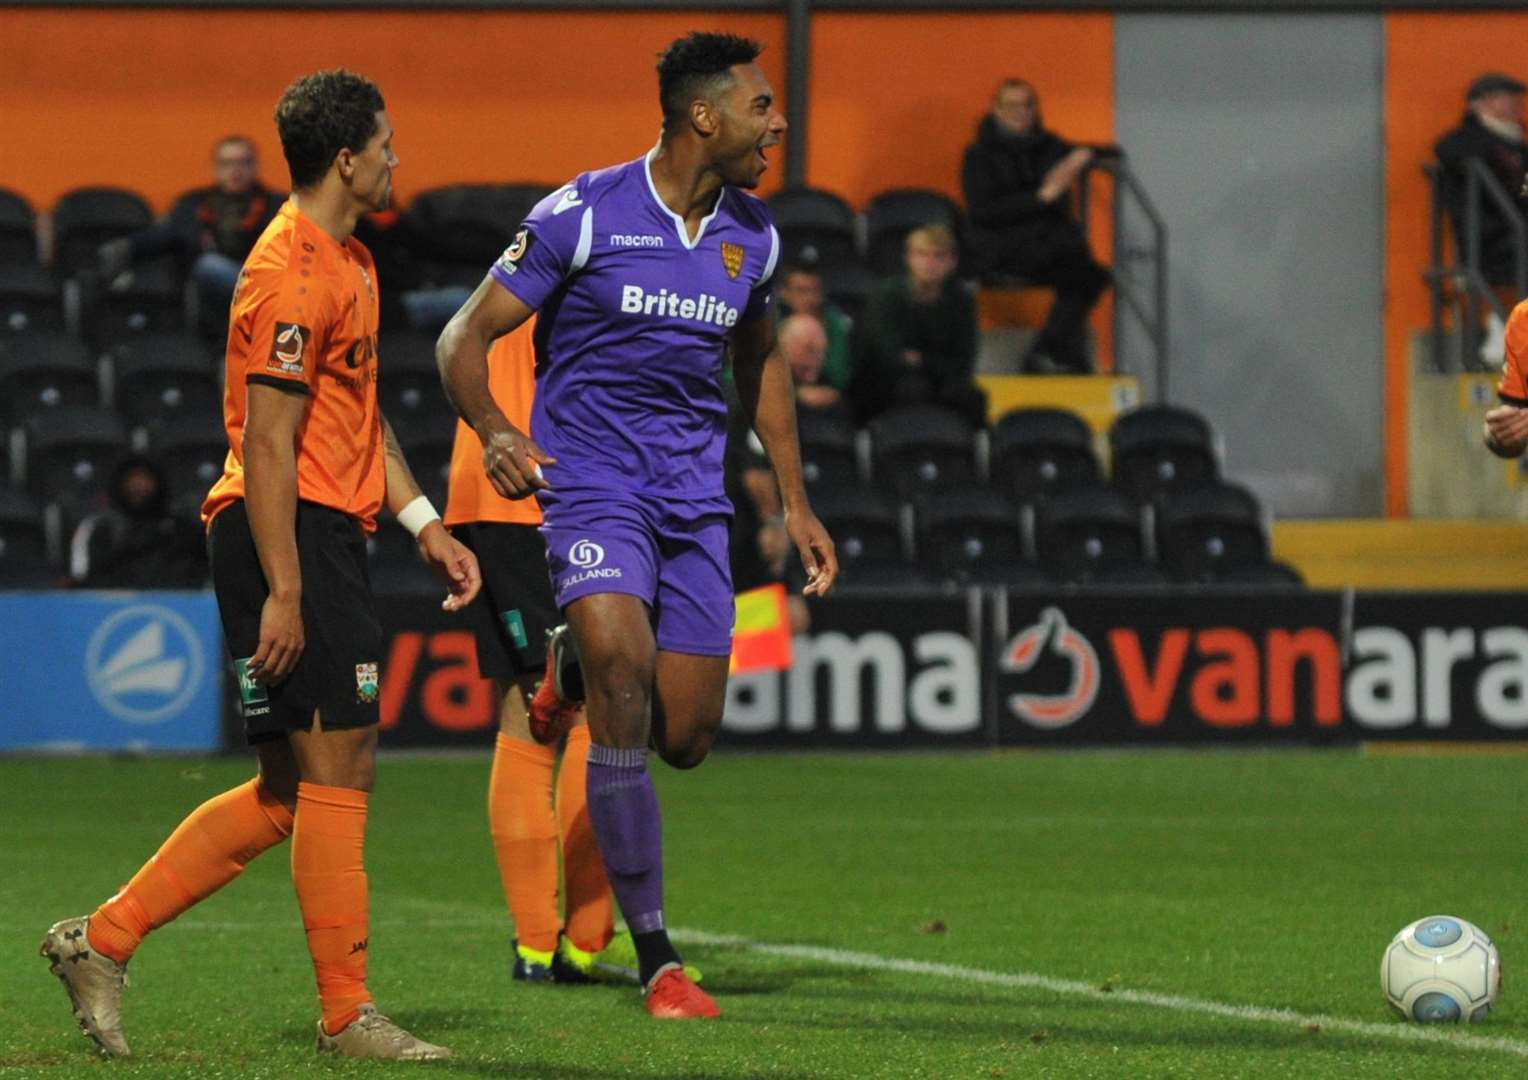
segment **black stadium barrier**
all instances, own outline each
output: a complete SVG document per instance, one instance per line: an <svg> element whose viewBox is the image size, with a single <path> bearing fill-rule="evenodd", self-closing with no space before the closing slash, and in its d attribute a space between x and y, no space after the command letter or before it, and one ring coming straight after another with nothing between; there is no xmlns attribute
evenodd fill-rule
<svg viewBox="0 0 1528 1080"><path fill-rule="evenodd" d="M827 748L1253 745L1351 745L1366 739L1508 741L1528 736L1528 594L1372 593L1238 590L1037 592L973 589L953 594L919 592L828 599L814 604L812 630L795 638L792 669L731 680L721 747ZM428 597L381 599L387 646L381 661L384 747L489 747L494 725L492 689L477 677L471 632Z"/></svg>

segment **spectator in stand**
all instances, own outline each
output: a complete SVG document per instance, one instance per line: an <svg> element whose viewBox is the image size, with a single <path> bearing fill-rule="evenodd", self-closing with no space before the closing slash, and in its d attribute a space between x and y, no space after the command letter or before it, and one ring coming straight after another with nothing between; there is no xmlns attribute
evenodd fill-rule
<svg viewBox="0 0 1528 1080"><path fill-rule="evenodd" d="M822 367L821 382L840 391L847 391L851 383L852 363L851 340L852 319L838 307L826 299L824 284L821 272L812 265L796 264L785 268L779 276L780 282L776 291L778 317L782 323L792 315L809 315L820 322L826 333L826 348Z"/></svg>
<svg viewBox="0 0 1528 1080"><path fill-rule="evenodd" d="M1522 121L1525 83L1506 75L1494 73L1480 76L1471 83L1467 92L1467 107L1460 124L1437 141L1434 152L1443 166L1443 195L1462 258L1464 246L1467 161L1473 158L1482 162L1516 204L1519 215L1528 214L1528 199L1522 193L1528 160ZM1480 205L1480 263L1487 280L1494 285L1514 284L1516 245L1511 225L1494 200L1483 196Z"/></svg>
<svg viewBox="0 0 1528 1080"><path fill-rule="evenodd" d="M215 144L212 157L214 184L182 194L166 218L130 237L116 239L102 246L98 257L103 280L110 284L135 263L173 253L200 290L204 310L223 312L229 306L244 258L281 207L284 197L265 188L258 179L258 161L254 142L243 136L226 136Z"/></svg>
<svg viewBox="0 0 1528 1080"><path fill-rule="evenodd" d="M780 322L777 334L778 347L790 367L794 381L797 408L816 410L842 409L844 403L841 391L826 381L825 358L828 352L828 336L821 322L811 315L795 313Z"/></svg>
<svg viewBox="0 0 1528 1080"><path fill-rule="evenodd" d="M133 454L122 458L114 468L107 487L107 508L84 518L76 528L70 544L69 578L75 585L88 588L145 589L202 588L208 580L208 565L203 532L195 518L180 519L169 513L170 498L164 472L154 458Z"/></svg>
<svg viewBox="0 0 1528 1080"><path fill-rule="evenodd" d="M1111 282L1111 272L1094 260L1080 226L1071 213L1068 196L1076 180L1097 153L1094 149L1070 144L1044 127L1035 87L1021 79L1007 79L996 89L991 112L979 123L977 139L965 152L961 179L972 228L972 253L977 273L985 279L1013 276L1055 288L1056 297L1046 322L1020 362L1021 370L1037 373L1092 371L1085 340L1087 314Z"/></svg>
<svg viewBox="0 0 1528 1080"><path fill-rule="evenodd" d="M932 223L910 231L905 242L906 275L884 280L872 292L858 330L854 378L851 394L860 421L867 421L886 409L897 405L933 402L954 408L977 427L985 425L986 402L984 393L973 380L978 334L974 297L954 275L957 258L955 234L945 225Z"/></svg>

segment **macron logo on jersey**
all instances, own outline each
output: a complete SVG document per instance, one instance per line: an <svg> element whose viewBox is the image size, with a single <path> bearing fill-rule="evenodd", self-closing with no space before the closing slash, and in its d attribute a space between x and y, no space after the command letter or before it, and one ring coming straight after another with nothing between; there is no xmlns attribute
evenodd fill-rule
<svg viewBox="0 0 1528 1080"><path fill-rule="evenodd" d="M644 291L642 287L628 284L622 287L621 311L625 313L663 316L678 318L730 328L736 325L741 312L720 299L704 293L697 297L683 297L664 288L655 294Z"/></svg>
<svg viewBox="0 0 1528 1080"><path fill-rule="evenodd" d="M581 205L581 199L576 189L570 188L561 195L551 212L552 216L556 216L573 207Z"/></svg>

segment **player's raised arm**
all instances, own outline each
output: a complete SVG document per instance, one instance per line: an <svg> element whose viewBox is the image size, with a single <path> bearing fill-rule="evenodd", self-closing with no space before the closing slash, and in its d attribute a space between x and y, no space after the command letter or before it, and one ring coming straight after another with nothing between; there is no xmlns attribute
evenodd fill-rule
<svg viewBox="0 0 1528 1080"><path fill-rule="evenodd" d="M460 611L474 599L481 586L481 573L475 555L447 532L438 514L420 489L404 456L400 443L386 418L381 417L384 439L385 503L389 511L414 535L421 557L445 579L449 594L441 606L448 611Z"/></svg>
<svg viewBox="0 0 1528 1080"><path fill-rule="evenodd" d="M804 591L806 595L826 595L836 578L838 567L833 541L810 508L802 477L792 376L784 357L777 348L774 321L766 314L740 324L731 337L734 378L746 420L758 436L772 465L780 491L787 531L798 550L809 579Z"/></svg>

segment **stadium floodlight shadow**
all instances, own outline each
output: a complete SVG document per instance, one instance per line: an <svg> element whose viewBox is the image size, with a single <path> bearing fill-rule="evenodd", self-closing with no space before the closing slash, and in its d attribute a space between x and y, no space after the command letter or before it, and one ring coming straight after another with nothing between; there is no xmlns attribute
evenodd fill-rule
<svg viewBox="0 0 1528 1080"><path fill-rule="evenodd" d="M30 419L25 426L24 456L25 472L30 490L37 496L55 500L71 520L96 507L115 462L129 447L126 425L121 417L104 409L76 406L56 408Z"/></svg>
<svg viewBox="0 0 1528 1080"><path fill-rule="evenodd" d="M0 486L0 587L11 588L39 587L47 585L57 578L59 571L50 554L44 515L40 505L26 493Z"/></svg>
<svg viewBox="0 0 1528 1080"><path fill-rule="evenodd" d="M933 405L898 406L877 416L869 425L873 479L900 498L920 499L939 489L972 483L978 478L975 434L963 416L950 409Z"/></svg>
<svg viewBox="0 0 1528 1080"><path fill-rule="evenodd" d="M1019 408L1006 413L992 428L990 473L993 487L1023 501L1039 501L1067 488L1098 485L1103 474L1094 451L1092 432L1082 418L1068 410L1056 408Z"/></svg>
<svg viewBox="0 0 1528 1080"><path fill-rule="evenodd" d="M150 437L150 450L165 470L166 485L179 512L198 508L206 493L222 474L229 448L226 432L218 412L208 415L183 413L171 417L153 427Z"/></svg>
<svg viewBox="0 0 1528 1080"><path fill-rule="evenodd" d="M849 488L862 482L858 433L847 413L839 408L822 409L798 407L797 428L800 447L803 479L809 489L828 488Z"/></svg>
<svg viewBox="0 0 1528 1080"><path fill-rule="evenodd" d="M62 331L65 327L63 292L57 281L35 262L0 262L0 334L34 331Z"/></svg>
<svg viewBox="0 0 1528 1080"><path fill-rule="evenodd" d="M1215 581L1223 567L1266 561L1269 549L1261 509L1255 496L1243 486L1221 482L1207 482L1165 494L1155 514L1158 560L1174 580L1189 584Z"/></svg>
<svg viewBox="0 0 1528 1080"><path fill-rule="evenodd" d="M0 336L0 426L8 427L40 419L56 409L97 406L101 400L99 369L86 346L76 338L58 332L27 332Z"/></svg>
<svg viewBox="0 0 1528 1080"><path fill-rule="evenodd" d="M865 208L866 261L873 272L884 277L898 275L904 272L904 249L906 235L914 229L931 224L944 224L952 230L963 248L964 216L958 204L940 192L916 187L886 190L872 198Z"/></svg>
<svg viewBox="0 0 1528 1080"><path fill-rule="evenodd" d="M35 209L25 197L10 189L0 188L0 265L8 268L39 265L39 249Z"/></svg>
<svg viewBox="0 0 1528 1080"><path fill-rule="evenodd" d="M856 213L844 199L828 191L806 187L791 187L778 192L767 201L782 244L781 265L805 264L823 269L857 263L859 258L856 236Z"/></svg>
<svg viewBox="0 0 1528 1080"><path fill-rule="evenodd" d="M1103 484L1060 492L1036 507L1034 531L1035 554L1040 565L1056 580L1070 584L1083 584L1103 581L1107 575L1148 562L1140 514L1136 506L1114 489Z"/></svg>
<svg viewBox="0 0 1528 1080"><path fill-rule="evenodd" d="M186 416L216 420L221 414L221 391L213 372L213 356L201 339L187 333L159 332L119 339L105 354L117 410L133 425L152 429Z"/></svg>
<svg viewBox="0 0 1528 1080"><path fill-rule="evenodd" d="M148 203L141 195L126 189L108 186L95 186L75 189L60 197L52 210L53 246L53 269L62 280L84 271L94 271L97 265L99 247L108 241L129 235L152 224L154 217Z"/></svg>
<svg viewBox="0 0 1528 1080"><path fill-rule="evenodd" d="M1010 568L1027 563L1018 506L1001 493L974 484L934 491L915 513L918 562L943 581L961 585L1008 576L1028 576Z"/></svg>
<svg viewBox="0 0 1528 1080"><path fill-rule="evenodd" d="M1219 461L1213 432L1207 420L1192 410L1170 405L1149 405L1130 410L1117 418L1109 432L1113 483L1138 504L1150 502L1169 492L1219 479Z"/></svg>

